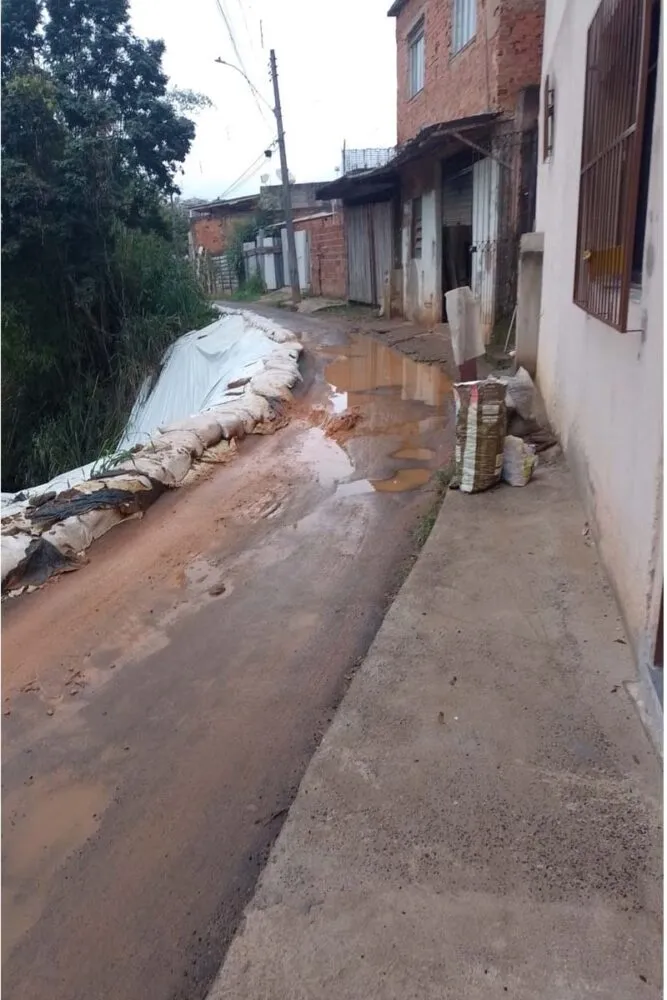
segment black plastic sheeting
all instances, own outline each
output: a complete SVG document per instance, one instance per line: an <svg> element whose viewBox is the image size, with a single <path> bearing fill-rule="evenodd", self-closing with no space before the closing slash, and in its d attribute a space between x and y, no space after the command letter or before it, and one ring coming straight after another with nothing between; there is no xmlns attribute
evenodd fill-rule
<svg viewBox="0 0 667 1000"><path fill-rule="evenodd" d="M74 488L60 493L55 497L26 510L26 517L32 522L39 525L42 530L46 530L53 525L70 517L101 509L117 509L127 516L146 509L166 487L151 479L151 489L127 490L120 488L104 488L91 492L82 492Z"/></svg>
<svg viewBox="0 0 667 1000"><path fill-rule="evenodd" d="M3 591L9 591L18 587L39 586L54 575L78 569L79 562L62 554L49 542L40 537L32 539L27 549L25 557L3 581Z"/></svg>

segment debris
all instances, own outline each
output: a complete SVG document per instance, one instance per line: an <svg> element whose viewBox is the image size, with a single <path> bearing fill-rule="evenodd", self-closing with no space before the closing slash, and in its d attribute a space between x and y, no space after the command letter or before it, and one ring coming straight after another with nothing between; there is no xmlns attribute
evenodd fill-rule
<svg viewBox="0 0 667 1000"><path fill-rule="evenodd" d="M458 487L463 493L476 493L490 488L499 482L503 464L503 450L506 428L505 386L495 380L489 380L454 384L456 406L456 471L451 486Z"/></svg>
<svg viewBox="0 0 667 1000"><path fill-rule="evenodd" d="M47 716L53 716L54 714L54 709L52 708L48 708L46 712Z"/></svg>
<svg viewBox="0 0 667 1000"><path fill-rule="evenodd" d="M445 720L445 716L443 711L439 711L438 716L438 720L439 724L444 724Z"/></svg>
<svg viewBox="0 0 667 1000"><path fill-rule="evenodd" d="M348 433L353 430L361 418L361 411L355 408L350 409L338 414L325 414L324 418L321 425L327 438L335 438ZM317 412L314 407L313 413Z"/></svg>
<svg viewBox="0 0 667 1000"><path fill-rule="evenodd" d="M503 451L503 460L502 477L505 482L512 486L521 487L527 485L531 478L538 462L533 446L524 442L521 438L509 435L505 439Z"/></svg>
<svg viewBox="0 0 667 1000"><path fill-rule="evenodd" d="M503 384L506 390L505 401L508 411L516 411L524 420L530 420L533 416L533 410L535 390L533 380L525 368L519 367L515 375L503 375L497 376L497 380Z"/></svg>
<svg viewBox="0 0 667 1000"><path fill-rule="evenodd" d="M226 590L226 585L221 581L214 585L209 589L208 594L213 597L222 595Z"/></svg>

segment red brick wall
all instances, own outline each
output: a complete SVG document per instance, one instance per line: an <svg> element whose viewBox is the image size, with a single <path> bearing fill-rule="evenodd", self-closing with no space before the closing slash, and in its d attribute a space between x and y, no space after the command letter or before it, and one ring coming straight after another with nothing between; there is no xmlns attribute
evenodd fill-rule
<svg viewBox="0 0 667 1000"><path fill-rule="evenodd" d="M451 54L453 0L408 0L396 19L397 63L397 135L399 144L413 137L427 125L482 113L489 110L513 111L517 92L522 86L540 83L541 45L545 0L477 0L476 36L458 53ZM407 36L423 13L425 24L425 87L414 98L408 98L408 53Z"/></svg>
<svg viewBox="0 0 667 1000"><path fill-rule="evenodd" d="M496 49L497 71L497 93L500 106L507 108L514 108L519 90L531 85L539 85L541 78L542 48L544 24L544 0L515 0L501 5Z"/></svg>
<svg viewBox="0 0 667 1000"><path fill-rule="evenodd" d="M234 230L239 226L253 219L252 213L239 213L232 216L214 216L210 218L195 219L189 224L195 250L200 247L213 255L219 255L228 247Z"/></svg>
<svg viewBox="0 0 667 1000"><path fill-rule="evenodd" d="M295 220L295 230L308 230L310 246L311 290L313 295L321 295L326 297L344 299L346 295L346 259L343 214L340 210L333 215L316 218L305 221Z"/></svg>

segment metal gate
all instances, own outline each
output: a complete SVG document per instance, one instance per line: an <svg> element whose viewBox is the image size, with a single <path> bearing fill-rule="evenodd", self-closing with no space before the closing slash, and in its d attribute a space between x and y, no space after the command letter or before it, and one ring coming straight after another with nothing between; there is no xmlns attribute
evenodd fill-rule
<svg viewBox="0 0 667 1000"><path fill-rule="evenodd" d="M372 305L380 305L382 301L385 276L391 267L392 257L392 205L390 201L385 201L356 206L346 206L345 211L347 246L348 286L348 297L351 301Z"/></svg>

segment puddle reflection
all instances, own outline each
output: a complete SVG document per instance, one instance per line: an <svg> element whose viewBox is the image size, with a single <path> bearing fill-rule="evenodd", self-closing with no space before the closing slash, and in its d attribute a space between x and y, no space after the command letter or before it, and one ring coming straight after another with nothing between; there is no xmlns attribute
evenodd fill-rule
<svg viewBox="0 0 667 1000"><path fill-rule="evenodd" d="M376 492L401 492L418 489L427 483L435 470L450 462L454 445L454 405L451 381L438 365L416 362L397 351L369 337L356 335L344 346L321 351L332 358L324 370L328 391L328 412L335 414L357 409L363 417L353 431L344 431L328 439L320 429L314 429L303 437L301 453L314 467L318 481L323 485L335 485L335 497L349 497Z"/></svg>

